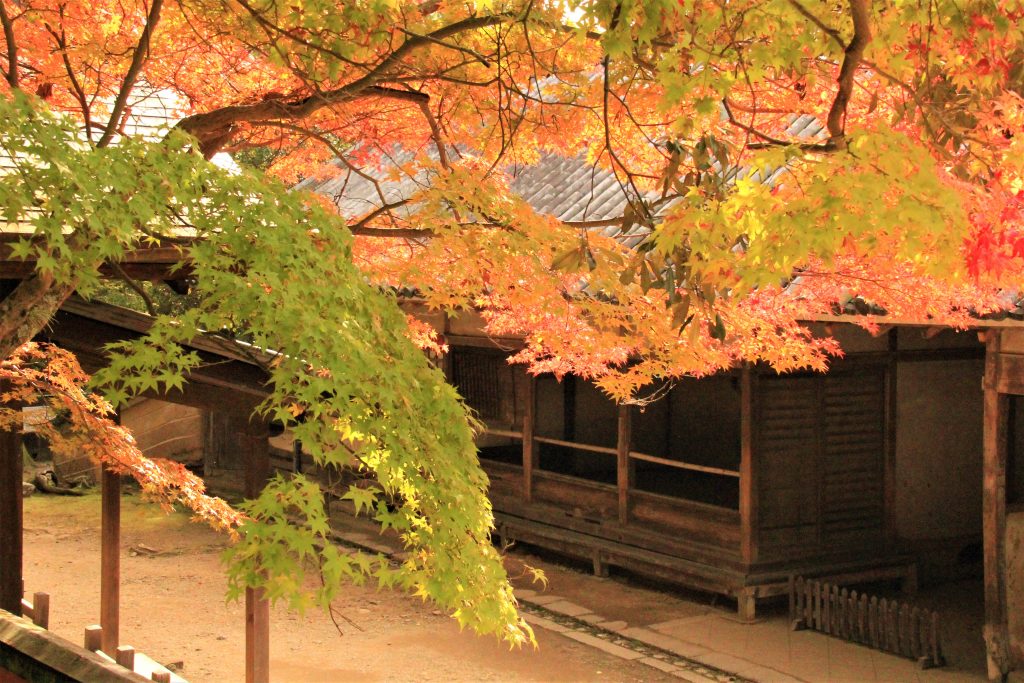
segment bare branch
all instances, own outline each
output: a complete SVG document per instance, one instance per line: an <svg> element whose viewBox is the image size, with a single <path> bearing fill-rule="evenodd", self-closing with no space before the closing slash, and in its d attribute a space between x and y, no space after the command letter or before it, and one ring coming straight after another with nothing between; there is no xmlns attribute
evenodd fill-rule
<svg viewBox="0 0 1024 683"><path fill-rule="evenodd" d="M434 232L428 229L412 228L385 228L363 227L351 227L350 230L354 235L368 237L402 238L403 239L421 239L435 236Z"/></svg>
<svg viewBox="0 0 1024 683"><path fill-rule="evenodd" d="M822 143L812 143L789 141L774 137L736 119L732 111L732 106L728 99L723 99L722 104L727 117L727 121L732 125L760 140L760 143L749 143L745 145L750 149L757 149L780 146L792 146L806 151L823 152L837 151L841 147L832 140Z"/></svg>
<svg viewBox="0 0 1024 683"><path fill-rule="evenodd" d="M72 91L82 111L85 134L91 142L93 138L93 123L91 119L91 108L86 95L71 63L67 52L68 46L63 25L64 9L63 4L60 9L61 25L61 30L58 34L48 23L44 24L45 28L54 38L61 53L62 61L72 87Z"/></svg>
<svg viewBox="0 0 1024 683"><path fill-rule="evenodd" d="M431 132L431 136L437 149L441 165L447 170L451 170L450 163L445 145L442 136L441 130L437 120L430 109L428 101L421 101L419 105L422 112L429 125Z"/></svg>
<svg viewBox="0 0 1024 683"><path fill-rule="evenodd" d="M418 34L403 28L399 28L403 33L413 38L419 38L446 48L464 53L474 58L484 66L490 67L490 62L480 53L470 48L446 42L429 35Z"/></svg>
<svg viewBox="0 0 1024 683"><path fill-rule="evenodd" d="M2 26L7 49L8 68L3 74L9 85L13 89L18 88L19 82L18 66L17 61L18 55L17 44L15 38L13 24L13 20L7 12L5 0L0 0L0 23Z"/></svg>
<svg viewBox="0 0 1024 683"><path fill-rule="evenodd" d="M149 315L153 317L157 317L157 310L152 300L139 283L129 276L117 261L110 261L109 264L118 275L143 301Z"/></svg>
<svg viewBox="0 0 1024 683"><path fill-rule="evenodd" d="M149 55L149 46L152 34L159 21L163 0L152 0L147 19L138 43L134 51L131 63L126 73L111 112L109 120L100 139L96 146L101 148L107 146L111 141L126 107L128 98L136 82L142 67Z"/></svg>
<svg viewBox="0 0 1024 683"><path fill-rule="evenodd" d="M516 17L510 13L466 18L422 36L411 37L385 56L364 75L337 88L304 97L296 101L270 100L248 105L235 105L188 117L179 122L178 127L198 138L205 154L211 142L229 134L235 124L242 122L254 123L275 120L292 120L304 118L324 107L366 97L387 97L418 102L429 97L423 92L385 88L378 84L388 76L390 70L411 53L427 45L459 34L513 21Z"/></svg>
<svg viewBox="0 0 1024 683"><path fill-rule="evenodd" d="M827 117L827 127L832 143L845 147L845 115L853 89L855 72L862 62L865 50L871 39L869 17L868 0L850 0L850 8L854 26L854 36L846 47L843 61L838 79L839 88Z"/></svg>
<svg viewBox="0 0 1024 683"><path fill-rule="evenodd" d="M841 35L837 30L827 25L801 3L797 0L789 0L789 4L799 13L833 39L841 48L845 48Z"/></svg>

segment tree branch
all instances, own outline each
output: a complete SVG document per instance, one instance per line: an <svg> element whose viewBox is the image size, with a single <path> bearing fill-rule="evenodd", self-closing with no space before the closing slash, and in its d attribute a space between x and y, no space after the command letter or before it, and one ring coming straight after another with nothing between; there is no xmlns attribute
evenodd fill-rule
<svg viewBox="0 0 1024 683"><path fill-rule="evenodd" d="M148 57L150 40L156 25L159 21L163 0L152 0L147 19L138 43L134 51L131 63L126 73L116 99L108 122L100 139L97 144L98 148L106 147L112 139L126 106L129 95L135 84L142 67Z"/></svg>
<svg viewBox="0 0 1024 683"><path fill-rule="evenodd" d="M850 0L850 8L854 26L854 35L844 52L844 58L838 79L839 88L827 117L827 127L832 143L840 147L845 146L845 116L854 85L854 78L856 70L861 63L867 46L871 39L868 4L868 0Z"/></svg>
<svg viewBox="0 0 1024 683"><path fill-rule="evenodd" d="M361 97L389 97L418 103L429 97L424 93L383 87L377 84L386 78L388 71L411 53L423 47L458 34L513 21L516 17L511 14L498 14L463 19L424 35L410 37L383 58L364 75L335 89L313 94L293 102L270 100L248 105L234 105L187 117L176 126L199 139L205 155L210 143L230 132L236 123L254 123L279 119L301 119L329 105L351 101Z"/></svg>
<svg viewBox="0 0 1024 683"><path fill-rule="evenodd" d="M143 301L149 315L153 317L157 316L156 308L152 300L139 283L129 276L117 261L110 261L109 264L118 275Z"/></svg>
<svg viewBox="0 0 1024 683"><path fill-rule="evenodd" d="M420 101L419 106L431 130L431 136L433 140L439 156L439 160L443 168L450 171L451 167L446 148L444 143L440 126L436 118L431 111L428 101Z"/></svg>
<svg viewBox="0 0 1024 683"><path fill-rule="evenodd" d="M357 236L411 239L421 239L431 237L435 235L434 231L428 229L410 228L391 228L357 227L352 226L350 230L352 234Z"/></svg>
<svg viewBox="0 0 1024 683"><path fill-rule="evenodd" d="M13 26L13 19L8 15L5 0L0 0L0 23L2 26L7 49L8 69L3 74L5 79L13 90L18 88L19 78L17 60L17 44L15 38Z"/></svg>

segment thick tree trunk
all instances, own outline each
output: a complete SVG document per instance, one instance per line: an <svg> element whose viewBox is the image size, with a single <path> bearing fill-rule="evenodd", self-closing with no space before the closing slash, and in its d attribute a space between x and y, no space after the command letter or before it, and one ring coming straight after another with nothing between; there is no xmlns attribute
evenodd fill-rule
<svg viewBox="0 0 1024 683"><path fill-rule="evenodd" d="M56 284L49 278L37 273L19 283L12 293L0 302L0 358L7 358L20 346L29 341L42 330L63 303L76 288L76 282Z"/></svg>

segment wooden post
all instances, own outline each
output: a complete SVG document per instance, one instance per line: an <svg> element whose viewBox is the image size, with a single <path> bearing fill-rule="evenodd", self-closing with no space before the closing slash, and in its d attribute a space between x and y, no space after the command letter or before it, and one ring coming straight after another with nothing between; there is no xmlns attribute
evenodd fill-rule
<svg viewBox="0 0 1024 683"><path fill-rule="evenodd" d="M741 453L739 490L740 532L740 550L743 563L749 567L757 558L757 535L758 531L757 520L758 504L756 470L754 459L755 455L753 444L753 371L748 364L741 369L740 384Z"/></svg>
<svg viewBox="0 0 1024 683"><path fill-rule="evenodd" d="M269 602L263 598L262 590L247 587L245 604L246 622L246 683L269 683ZM264 487L270 473L269 449L267 430L265 424L251 425L248 433L239 435L239 440L245 456L245 496L251 499L257 497Z"/></svg>
<svg viewBox="0 0 1024 683"><path fill-rule="evenodd" d="M752 587L745 587L738 590L736 594L738 618L743 621L752 622L756 620L756 589Z"/></svg>
<svg viewBox="0 0 1024 683"><path fill-rule="evenodd" d="M533 482L533 472L536 464L535 460L536 446L534 439L536 414L536 377L528 374L526 387L525 406L522 429L523 449L523 497L526 503L532 502Z"/></svg>
<svg viewBox="0 0 1024 683"><path fill-rule="evenodd" d="M50 596L44 592L36 592L33 596L33 607L32 620L34 624L44 629L48 629L49 623L49 618Z"/></svg>
<svg viewBox="0 0 1024 683"><path fill-rule="evenodd" d="M896 539L895 503L896 487L896 459L897 419L898 397L897 393L898 381L898 365L896 360L898 351L898 330L894 328L888 332L889 351L885 374L886 385L885 392L885 429L883 483L883 532L886 542L892 544Z"/></svg>
<svg viewBox="0 0 1024 683"><path fill-rule="evenodd" d="M631 484L629 474L629 455L631 443L631 431L630 408L627 404L618 404L617 434L617 478L618 500L618 517L620 523L626 523L628 519L628 493Z"/></svg>
<svg viewBox="0 0 1024 683"><path fill-rule="evenodd" d="M23 559L23 460L20 434L16 431L2 431L0 435L0 608L20 616L23 585L22 563ZM0 384L0 390L5 389L4 385Z"/></svg>
<svg viewBox="0 0 1024 683"><path fill-rule="evenodd" d="M134 672L134 666L135 652L133 646L118 646L115 651L114 658L117 663L118 664Z"/></svg>
<svg viewBox="0 0 1024 683"><path fill-rule="evenodd" d="M293 439L293 454L292 452L293 461L292 465L294 474L302 474L302 454L303 454L301 442L297 439Z"/></svg>
<svg viewBox="0 0 1024 683"><path fill-rule="evenodd" d="M153 671L151 674L151 680L155 683L171 683L171 673L168 671Z"/></svg>
<svg viewBox="0 0 1024 683"><path fill-rule="evenodd" d="M1007 398L998 392L997 382L998 358L1000 337L998 332L989 329L986 338L986 359L984 381L983 482L982 512L983 516L985 620L984 633L986 644L988 676L990 680L1000 680L1009 672L1009 663L1006 603L1005 538Z"/></svg>
<svg viewBox="0 0 1024 683"><path fill-rule="evenodd" d="M85 649L94 652L101 650L102 628L100 625L90 625L85 628L84 637L84 645Z"/></svg>
<svg viewBox="0 0 1024 683"><path fill-rule="evenodd" d="M120 508L121 476L103 468L101 475L101 548L100 606L100 623L102 627L102 651L112 657L116 655L119 643L119 595L120 573Z"/></svg>

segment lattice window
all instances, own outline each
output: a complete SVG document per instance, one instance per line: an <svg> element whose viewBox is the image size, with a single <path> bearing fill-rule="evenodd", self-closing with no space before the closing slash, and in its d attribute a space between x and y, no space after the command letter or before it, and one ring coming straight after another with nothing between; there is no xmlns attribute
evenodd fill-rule
<svg viewBox="0 0 1024 683"><path fill-rule="evenodd" d="M466 401L479 415L484 420L508 420L512 402L512 396L503 394L507 384L505 377L511 373L503 355L475 350L453 350L451 357L452 382Z"/></svg>

